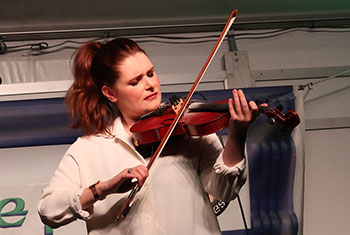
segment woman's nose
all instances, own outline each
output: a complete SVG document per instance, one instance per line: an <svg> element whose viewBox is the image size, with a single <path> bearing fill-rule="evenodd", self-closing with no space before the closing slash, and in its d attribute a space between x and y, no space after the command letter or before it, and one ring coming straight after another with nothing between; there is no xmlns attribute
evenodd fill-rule
<svg viewBox="0 0 350 235"><path fill-rule="evenodd" d="M146 81L146 89L149 90L149 89L153 90L155 86L153 82L152 83L152 79L146 79L147 83Z"/></svg>

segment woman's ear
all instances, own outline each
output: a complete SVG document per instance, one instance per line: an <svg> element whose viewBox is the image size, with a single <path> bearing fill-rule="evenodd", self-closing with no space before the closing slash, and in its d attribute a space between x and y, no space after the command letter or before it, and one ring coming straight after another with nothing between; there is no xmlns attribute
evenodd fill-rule
<svg viewBox="0 0 350 235"><path fill-rule="evenodd" d="M117 101L117 97L114 91L109 87L105 85L101 88L101 90L102 92L105 97L109 100L114 103Z"/></svg>

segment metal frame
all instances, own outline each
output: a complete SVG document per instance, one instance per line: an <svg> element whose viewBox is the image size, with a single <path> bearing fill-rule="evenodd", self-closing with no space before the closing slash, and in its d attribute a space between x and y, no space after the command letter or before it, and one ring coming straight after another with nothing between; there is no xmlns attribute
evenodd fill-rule
<svg viewBox="0 0 350 235"><path fill-rule="evenodd" d="M160 34L181 33L208 32L221 31L224 25L224 20L217 20L223 23L188 23L160 25L138 26L130 26L126 27L122 26L99 28L82 28L48 30L16 31L0 32L0 37L4 37L8 41L40 40L49 39L87 38L111 37L124 36L149 35ZM350 17L342 17L332 18L330 15L329 18L322 18L314 16L314 18L309 19L304 17L297 20L279 20L273 19L267 20L251 19L243 17L239 18L237 23L234 24L231 28L235 30L248 30L265 29L288 28L303 28L338 27L350 27Z"/></svg>

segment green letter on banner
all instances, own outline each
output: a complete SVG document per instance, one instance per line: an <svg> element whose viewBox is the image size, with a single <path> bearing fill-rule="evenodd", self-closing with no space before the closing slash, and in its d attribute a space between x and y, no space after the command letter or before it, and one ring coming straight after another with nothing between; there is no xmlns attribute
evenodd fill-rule
<svg viewBox="0 0 350 235"><path fill-rule="evenodd" d="M44 230L44 235L53 235L53 229L50 227L46 225L44 227L45 232Z"/></svg>
<svg viewBox="0 0 350 235"><path fill-rule="evenodd" d="M25 219L25 215L29 212L26 210L24 210L25 203L23 199L19 198L9 198L0 201L0 226L1 228L12 227L20 227L23 223ZM9 223L3 220L4 219L2 218L8 216L24 216L24 217L16 222L12 223ZM15 208L11 211L2 213L3 208L8 204L12 202L15 203Z"/></svg>

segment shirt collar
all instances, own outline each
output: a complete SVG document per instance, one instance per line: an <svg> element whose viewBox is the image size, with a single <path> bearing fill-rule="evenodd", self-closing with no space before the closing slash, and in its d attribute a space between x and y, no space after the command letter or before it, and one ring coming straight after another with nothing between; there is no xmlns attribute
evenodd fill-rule
<svg viewBox="0 0 350 235"><path fill-rule="evenodd" d="M135 145L134 147L132 136L131 138L125 129L120 116L118 116L115 120L111 128L112 131L111 132L115 138L122 141L128 145L137 155L140 160L142 160L142 162L145 162L144 158L135 150Z"/></svg>
<svg viewBox="0 0 350 235"><path fill-rule="evenodd" d="M132 139L129 135L125 129L120 116L118 116L115 120L113 125L112 128L112 134L117 138L123 141L132 147L133 147L133 144Z"/></svg>

